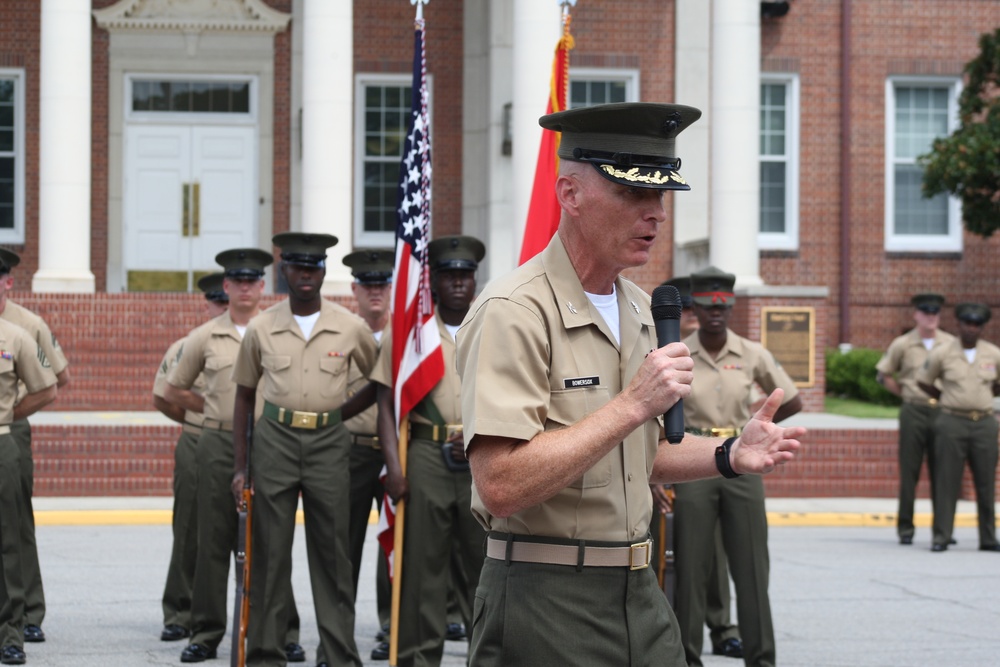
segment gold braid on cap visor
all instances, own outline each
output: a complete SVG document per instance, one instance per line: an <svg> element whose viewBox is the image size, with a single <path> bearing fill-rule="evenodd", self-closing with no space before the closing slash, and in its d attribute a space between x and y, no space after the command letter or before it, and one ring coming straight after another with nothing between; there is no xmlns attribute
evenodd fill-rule
<svg viewBox="0 0 1000 667"><path fill-rule="evenodd" d="M623 171L611 165L599 165L599 168L612 177L629 181L658 185L662 185L671 181L686 185L686 181L681 176L675 172L669 171L665 174L658 170L653 173L648 175L639 173L639 169L635 166L627 171Z"/></svg>

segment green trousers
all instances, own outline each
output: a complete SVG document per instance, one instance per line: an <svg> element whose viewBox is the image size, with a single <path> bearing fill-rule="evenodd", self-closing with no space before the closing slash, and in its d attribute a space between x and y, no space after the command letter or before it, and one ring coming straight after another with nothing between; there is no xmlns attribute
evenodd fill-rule
<svg viewBox="0 0 1000 667"><path fill-rule="evenodd" d="M471 474L467 472L451 472L445 466L439 444L429 440L413 439L407 451L407 476L410 494L405 513L404 539L399 636L399 667L426 667L440 665L448 619L448 590L454 585L456 594L466 599L470 608L483 564L485 532L471 512ZM465 619L467 627L471 619Z"/></svg>
<svg viewBox="0 0 1000 667"><path fill-rule="evenodd" d="M33 460L31 446L31 429L27 419L22 419L11 423L11 434L18 446L20 459L21 490L23 501L20 522L21 556L25 594L24 624L41 626L46 612L44 593L36 542L32 501L33 495Z"/></svg>
<svg viewBox="0 0 1000 667"><path fill-rule="evenodd" d="M997 544L995 521L995 478L998 459L998 421L991 416L975 421L941 412L935 421L935 479L933 525L933 543L947 545L952 535L957 502L960 496L965 463L969 463L976 494L979 541L980 547L992 547Z"/></svg>
<svg viewBox="0 0 1000 667"><path fill-rule="evenodd" d="M251 466L255 489L251 586L251 611L248 632L247 666L285 666L283 639L290 611L284 588L290 580L295 519L300 492L305 515L305 534L311 584L321 645L319 654L331 665L362 665L354 639L354 591L349 546L350 492L350 436L343 423L314 430L295 429L262 417L255 429L251 454Z"/></svg>
<svg viewBox="0 0 1000 667"><path fill-rule="evenodd" d="M355 590L355 601L360 583L360 572L365 540L368 529L373 500L380 509L384 495L384 488L378 477L385 463L381 450L362 444L355 444L351 446L350 459L350 551L352 566L352 574ZM376 570L376 588L377 610L380 625L389 622L391 595L384 556L379 552Z"/></svg>
<svg viewBox="0 0 1000 667"><path fill-rule="evenodd" d="M725 550L736 593L737 620L744 647L744 659L747 666L774 667L776 653L772 618L768 594L769 560L763 483L760 477L747 475L734 479L717 478L675 485L675 546L677 573L676 611L688 664L700 667L708 589L714 585L711 572L714 559L716 525L720 526Z"/></svg>
<svg viewBox="0 0 1000 667"><path fill-rule="evenodd" d="M234 469L234 458L231 432L204 428L197 446L197 516L198 533L197 554L191 610L191 643L216 648L225 634L228 616L227 595L234 583L230 575L230 565L236 546L238 530L238 515L231 489ZM291 641L298 643L299 622L291 586L291 574L290 569L281 589L286 615L282 646Z"/></svg>
<svg viewBox="0 0 1000 667"><path fill-rule="evenodd" d="M625 667L685 667L686 663L676 620L651 568L631 570L627 567L583 567L514 562L486 558L475 598L469 663L475 667L547 666L587 665Z"/></svg>
<svg viewBox="0 0 1000 667"><path fill-rule="evenodd" d="M162 600L164 625L177 625L191 629L191 600L197 556L197 447L199 435L192 432L182 431L175 448L175 463L173 483L173 505L172 522L173 544Z"/></svg>
<svg viewBox="0 0 1000 667"><path fill-rule="evenodd" d="M935 469L934 458L934 420L941 411L935 407L905 403L900 407L899 420L899 441L898 459L900 480L899 501L897 519L897 533L899 537L913 537L915 530L913 520L917 484L924 461L926 458L931 488L931 500L933 506Z"/></svg>
<svg viewBox="0 0 1000 667"><path fill-rule="evenodd" d="M0 647L11 645L23 648L23 624L25 604L20 535L23 498L21 491L21 474L19 448L12 435L4 434L0 436L0 511Z"/></svg>

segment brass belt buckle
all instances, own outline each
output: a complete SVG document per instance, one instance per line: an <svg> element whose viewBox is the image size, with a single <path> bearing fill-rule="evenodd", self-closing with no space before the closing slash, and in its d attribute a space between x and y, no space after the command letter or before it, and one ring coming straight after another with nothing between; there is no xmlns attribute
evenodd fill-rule
<svg viewBox="0 0 1000 667"><path fill-rule="evenodd" d="M630 546L629 559L629 570L635 570L643 569L648 567L651 559L651 540L647 539L645 542L634 544Z"/></svg>
<svg viewBox="0 0 1000 667"><path fill-rule="evenodd" d="M447 424L445 427L446 430L445 435L445 440L446 442L451 439L454 435L462 433L463 429L463 424Z"/></svg>
<svg viewBox="0 0 1000 667"><path fill-rule="evenodd" d="M973 421L978 421L983 415L984 414L976 410L972 410L969 414L969 418Z"/></svg>
<svg viewBox="0 0 1000 667"><path fill-rule="evenodd" d="M293 411L292 416L292 421L291 425L298 428L309 429L316 429L317 425L317 413L311 412Z"/></svg>

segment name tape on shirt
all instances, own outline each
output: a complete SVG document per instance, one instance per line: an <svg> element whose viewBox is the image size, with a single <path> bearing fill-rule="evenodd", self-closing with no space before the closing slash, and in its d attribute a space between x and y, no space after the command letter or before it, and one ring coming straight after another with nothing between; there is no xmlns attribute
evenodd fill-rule
<svg viewBox="0 0 1000 667"><path fill-rule="evenodd" d="M593 376L589 377L571 378L564 379L564 388L568 389L580 387L596 386L600 385L600 380L599 376Z"/></svg>

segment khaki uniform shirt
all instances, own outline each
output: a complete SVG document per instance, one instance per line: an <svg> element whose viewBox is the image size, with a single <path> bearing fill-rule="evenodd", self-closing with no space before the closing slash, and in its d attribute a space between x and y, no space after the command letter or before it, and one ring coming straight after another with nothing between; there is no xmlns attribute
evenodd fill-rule
<svg viewBox="0 0 1000 667"><path fill-rule="evenodd" d="M929 396L917 386L917 374L922 369L929 354L918 331L914 328L893 340L890 344L886 352L876 365L876 370L887 376L894 376L901 388L901 397L903 401L924 404L928 402ZM936 349L955 339L953 335L937 329L931 349Z"/></svg>
<svg viewBox="0 0 1000 667"><path fill-rule="evenodd" d="M233 367L241 345L241 338L228 310L189 333L178 361L168 377L169 384L182 389L192 389L198 378L202 376L204 385L200 392L204 399L203 418L221 422L226 430L231 428L233 417L237 385L232 380ZM256 404L255 417L259 418L263 406L259 399Z"/></svg>
<svg viewBox="0 0 1000 667"><path fill-rule="evenodd" d="M13 410L18 394L18 381L22 382L29 395L43 390L56 384L57 380L46 356L40 346L27 331L3 319L0 319L0 425L10 425L13 420Z"/></svg>
<svg viewBox="0 0 1000 667"><path fill-rule="evenodd" d="M461 400L461 380L458 374L455 361L456 353L456 345L436 311L434 319L438 329L444 362L444 376L429 393L430 397L446 424L458 425L462 423ZM389 331L384 337L377 364L372 373L371 380L388 387L393 387L392 368L392 335ZM412 423L432 424L431 421L414 410L409 416Z"/></svg>
<svg viewBox="0 0 1000 667"><path fill-rule="evenodd" d="M956 338L941 347L933 349L929 355L925 367L918 373L918 380L927 384L932 384L939 380L942 393L939 401L942 407L958 410L972 410L984 412L993 412L993 386L998 378L998 366L1000 366L1000 348L993 344L983 340L977 341L974 361L970 364L966 357L960 340Z"/></svg>
<svg viewBox="0 0 1000 667"><path fill-rule="evenodd" d="M736 334L730 330L725 344L715 359L702 347L696 331L683 341L689 348L694 364L694 379L690 396L683 401L685 426L701 429L742 427L750 418L750 402L754 381L768 394L780 387L785 391L784 404L793 399L799 392L793 381L773 357L772 353L761 345Z"/></svg>
<svg viewBox="0 0 1000 667"><path fill-rule="evenodd" d="M49 361L52 371L57 375L68 367L68 363L56 338L46 323L39 315L8 299L0 317L26 330L37 343ZM17 404L28 393L22 383L19 387L18 391Z"/></svg>
<svg viewBox="0 0 1000 667"><path fill-rule="evenodd" d="M345 425L352 434L375 437L377 431L377 417L378 407L374 405L347 421ZM356 366L352 366L349 372L348 389L348 397L352 396L368 384L369 378L365 377ZM381 350L381 341L385 340L390 329L389 324L383 330L381 339L376 339L376 344Z"/></svg>
<svg viewBox="0 0 1000 667"><path fill-rule="evenodd" d="M458 334L458 366L462 379L462 407L466 446L477 434L529 440L542 431L556 430L573 424L610 401L632 378L648 352L657 346L649 296L634 284L620 277L615 282L620 320L620 346L601 315L591 306L558 234L543 252L506 276L490 283L473 305ZM624 541L645 537L653 510L648 485L661 431L658 420L651 420L630 434L576 481L546 501L505 518L491 516L480 499L473 480L473 512L488 530L574 539Z"/></svg>
<svg viewBox="0 0 1000 667"><path fill-rule="evenodd" d="M377 355L377 346L369 328L363 320L345 308L323 299L320 314L307 342L294 317L287 299L270 307L250 321L241 345L233 373L233 381L242 386L255 388L263 377L263 399L287 410L325 412L340 407L346 399L349 367L356 366L365 377L370 374Z"/></svg>
<svg viewBox="0 0 1000 667"><path fill-rule="evenodd" d="M180 359L186 338L182 338L171 344L163 358L154 379L153 395L165 400L166 389L169 375ZM203 414L186 410L184 414L184 423L200 427L203 421ZM204 379L200 374L191 387L194 392L201 394L204 390Z"/></svg>

